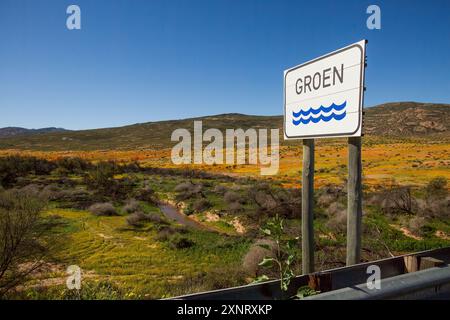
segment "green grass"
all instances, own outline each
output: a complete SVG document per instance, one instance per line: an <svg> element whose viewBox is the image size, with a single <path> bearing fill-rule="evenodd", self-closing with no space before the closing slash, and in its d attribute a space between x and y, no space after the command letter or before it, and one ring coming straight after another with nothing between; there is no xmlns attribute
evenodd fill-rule
<svg viewBox="0 0 450 320"><path fill-rule="evenodd" d="M45 215L58 215L64 219L66 226L58 231L66 236L66 240L55 255L60 262L65 265L75 264L81 267L83 271L88 273L90 278L98 280L108 280L125 292L132 292L138 296L149 298L158 298L170 295L168 283L175 284L187 276L225 265L234 265L241 260L248 247L249 243L244 239L224 236L216 233L200 231L190 232L186 235L195 243L193 247L185 249L172 249L168 243L155 240L157 226L150 224L144 229L135 229L127 227L123 216L105 217L96 217L85 211L58 209L51 209Z"/></svg>

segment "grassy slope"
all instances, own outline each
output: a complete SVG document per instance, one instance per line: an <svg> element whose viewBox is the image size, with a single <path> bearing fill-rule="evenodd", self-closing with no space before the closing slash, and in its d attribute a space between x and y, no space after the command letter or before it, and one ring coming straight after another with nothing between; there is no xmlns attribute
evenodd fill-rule
<svg viewBox="0 0 450 320"><path fill-rule="evenodd" d="M88 279L94 280L106 280L112 282L128 294L133 293L134 297L145 298L159 298L174 294L177 288L171 288L171 283L174 285L189 276L210 270L223 265L234 266L241 261L243 255L248 247L248 243L243 239L225 238L220 234L203 231L190 232L187 236L196 243L192 248L182 249L171 248L168 243L159 241L155 239L157 232L155 226L150 223L143 229L126 228L125 216L105 217L97 217L85 211L64 209L51 209L45 214L50 215L57 215L63 218L67 225L57 232L67 237L55 256L61 264L68 265L74 264L80 266Z"/></svg>

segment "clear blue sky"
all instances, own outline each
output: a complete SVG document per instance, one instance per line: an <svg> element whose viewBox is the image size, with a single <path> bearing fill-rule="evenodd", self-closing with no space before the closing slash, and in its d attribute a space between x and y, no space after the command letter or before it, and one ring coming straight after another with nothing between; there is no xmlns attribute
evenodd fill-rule
<svg viewBox="0 0 450 320"><path fill-rule="evenodd" d="M267 115L281 114L283 103L283 70L364 38L368 39L368 68L366 72L366 106L395 101L450 102L450 0L420 1L277 1L255 0L227 1L205 0L178 1L166 0L139 1L111 0L40 0L0 0L0 126L21 126L31 128L54 126L76 129L116 126L134 123L233 112ZM70 3L81 6L82 29L70 31L66 28L66 8ZM366 29L366 9L371 3L381 6L382 30Z"/></svg>

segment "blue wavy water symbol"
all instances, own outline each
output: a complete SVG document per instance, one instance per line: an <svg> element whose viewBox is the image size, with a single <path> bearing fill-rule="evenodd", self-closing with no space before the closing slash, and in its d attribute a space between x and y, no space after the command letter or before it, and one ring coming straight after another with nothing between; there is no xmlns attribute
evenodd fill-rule
<svg viewBox="0 0 450 320"><path fill-rule="evenodd" d="M297 126L298 125L301 123L303 124L307 124L310 122L317 123L320 121L328 122L329 121L332 119L338 120L338 121L343 119L346 115L346 111L345 110L342 114L338 114L332 113L328 116L326 116L320 115L320 116L316 118L311 116L310 118L306 119L301 118L297 120L293 119L293 124Z"/></svg>
<svg viewBox="0 0 450 320"><path fill-rule="evenodd" d="M301 115L304 116L309 116L311 113L315 115L319 114L321 111L325 113L327 113L333 110L338 111L339 111L343 110L346 106L346 102L345 100L342 104L338 105L334 103L328 107L325 107L321 105L319 108L315 109L311 107L311 108L305 111L301 110L298 112L293 112L293 116L296 118L300 117Z"/></svg>
<svg viewBox="0 0 450 320"><path fill-rule="evenodd" d="M300 124L307 124L311 122L316 123L322 121L327 122L333 119L340 121L346 117L346 111L340 114L337 114L333 112L328 116L319 113L324 113L328 113L331 111L342 111L346 106L346 100L342 104L338 105L334 103L328 107L321 106L317 109L311 108L305 111L301 110L298 112L293 112L294 120L293 118L292 123L296 126ZM311 116L308 118L302 118L296 119L301 116ZM321 114L317 117L313 117L312 115L316 115Z"/></svg>

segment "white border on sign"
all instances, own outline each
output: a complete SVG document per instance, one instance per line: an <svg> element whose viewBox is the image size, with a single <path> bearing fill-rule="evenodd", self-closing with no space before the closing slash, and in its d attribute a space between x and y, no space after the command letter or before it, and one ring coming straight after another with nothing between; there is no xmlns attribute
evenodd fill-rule
<svg viewBox="0 0 450 320"><path fill-rule="evenodd" d="M284 116L283 121L283 131L284 139L287 140L301 139L318 138L348 137L355 136L356 133L361 132L362 136L362 119L363 107L365 82L365 46L368 41L364 39L356 43L347 46L324 55L291 68L284 71L283 88L283 100L284 98L283 107ZM336 54L341 53L354 47L358 47L361 51L361 69L360 82L359 105L359 109L358 126L356 130L352 132L339 134L306 135L300 136L292 136L290 137L286 135L286 78L288 73L295 70L310 64L321 60L327 58Z"/></svg>

